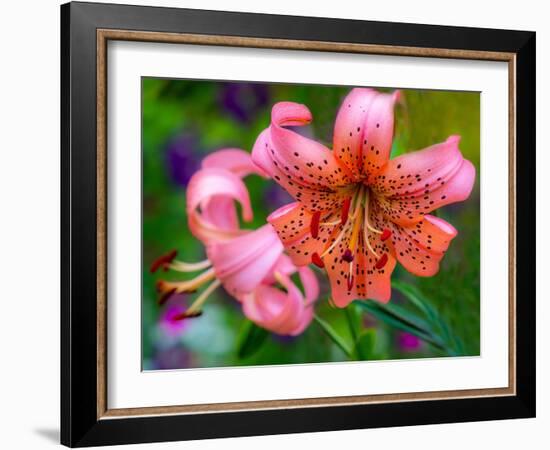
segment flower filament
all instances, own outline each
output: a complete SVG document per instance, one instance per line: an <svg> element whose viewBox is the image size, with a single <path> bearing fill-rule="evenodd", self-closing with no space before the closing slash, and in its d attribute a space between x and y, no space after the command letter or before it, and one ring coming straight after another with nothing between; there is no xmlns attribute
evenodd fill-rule
<svg viewBox="0 0 550 450"><path fill-rule="evenodd" d="M178 253L174 250L158 258L154 261L150 268L151 273L156 272L160 267L165 271L170 269L179 272L189 273L205 270L194 278L186 281L171 281L159 280L156 285L158 291L161 295L158 300L159 305L166 303L172 295L184 293L193 293L206 284L209 283L205 290L200 294L186 311L175 316L173 320L182 320L188 318L197 317L202 314L202 307L214 290L220 286L221 282L217 279L212 263L207 259L195 263L191 263L175 260Z"/></svg>

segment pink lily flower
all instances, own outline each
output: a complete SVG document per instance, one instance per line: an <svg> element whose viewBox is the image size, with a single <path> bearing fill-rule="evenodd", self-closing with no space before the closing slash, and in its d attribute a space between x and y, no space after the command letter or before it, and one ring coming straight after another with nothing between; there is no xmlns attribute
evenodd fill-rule
<svg viewBox="0 0 550 450"><path fill-rule="evenodd" d="M286 335L300 334L312 320L314 303L319 291L317 280L309 268L297 268L284 253L284 248L272 226L267 224L255 230L240 229L236 203L240 204L244 221L250 221L253 217L249 194L242 178L250 174L265 175L253 163L248 153L239 149L225 149L212 154L203 160L202 167L190 180L187 191L187 211L190 228L194 236L205 244L207 259L196 263L189 263L176 260L177 253L173 251L157 259L150 268L153 273L160 268L182 272L202 272L193 279L184 281L159 281L156 286L162 295L159 302L164 303L171 295L192 292L206 286L190 307L176 318L180 320L200 315L204 304L214 290L222 285L229 294L242 303L244 314L258 325L276 333ZM298 272L305 290L305 296L289 278L294 272ZM275 286L277 282L283 287L284 291Z"/></svg>
<svg viewBox="0 0 550 450"><path fill-rule="evenodd" d="M458 147L460 137L452 136L444 142L390 160L394 128L394 103L400 99L400 91L388 95L371 89L357 88L350 92L339 109L335 123L332 150L285 127L306 125L312 121L312 115L306 106L289 102L279 102L272 108L271 125L260 134L253 148L252 159L265 172L279 183L296 201L277 210L268 217L268 222L273 225L293 262L300 267L311 263L326 269L331 285L332 299L337 306L344 307L355 299L368 298L388 302L391 295L391 275L398 260L413 275L430 276L438 272L440 260L457 232L451 224L428 213L442 206L464 200L470 195L475 179L475 167L464 159Z"/></svg>

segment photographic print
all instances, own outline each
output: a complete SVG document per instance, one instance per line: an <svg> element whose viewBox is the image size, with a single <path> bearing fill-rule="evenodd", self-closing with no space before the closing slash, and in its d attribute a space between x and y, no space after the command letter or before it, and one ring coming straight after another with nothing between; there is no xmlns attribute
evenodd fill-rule
<svg viewBox="0 0 550 450"><path fill-rule="evenodd" d="M172 79L142 77L142 370L154 370L476 356L480 355L480 94L475 92Z"/></svg>

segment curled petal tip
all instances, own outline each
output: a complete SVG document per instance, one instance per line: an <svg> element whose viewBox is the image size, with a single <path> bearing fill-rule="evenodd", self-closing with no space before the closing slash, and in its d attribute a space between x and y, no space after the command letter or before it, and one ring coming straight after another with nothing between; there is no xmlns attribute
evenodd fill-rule
<svg viewBox="0 0 550 450"><path fill-rule="evenodd" d="M312 115L309 109L305 105L292 102L277 102L272 109L272 122L279 126L300 126L309 124L312 120Z"/></svg>
<svg viewBox="0 0 550 450"><path fill-rule="evenodd" d="M446 142L450 143L454 143L458 144L460 141L461 140L461 136L459 135L452 135L447 138Z"/></svg>

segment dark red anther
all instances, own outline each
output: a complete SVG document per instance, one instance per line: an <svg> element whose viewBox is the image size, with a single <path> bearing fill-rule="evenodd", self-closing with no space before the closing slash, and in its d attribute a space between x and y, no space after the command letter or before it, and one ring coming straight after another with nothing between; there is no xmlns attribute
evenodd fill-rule
<svg viewBox="0 0 550 450"><path fill-rule="evenodd" d="M348 197L344 200L341 212L341 224L344 225L347 221L350 207L351 203L351 197Z"/></svg>
<svg viewBox="0 0 550 450"><path fill-rule="evenodd" d="M172 295L176 292L176 288L174 288L164 293L163 294L158 300L158 304L161 305L165 304Z"/></svg>
<svg viewBox="0 0 550 450"><path fill-rule="evenodd" d="M160 293L164 291L164 285L165 281L163 280L158 280L155 285L156 291Z"/></svg>
<svg viewBox="0 0 550 450"><path fill-rule="evenodd" d="M312 254L311 259L312 263L316 265L316 266L320 268L324 268L325 266L323 261L317 252L316 252Z"/></svg>
<svg viewBox="0 0 550 450"><path fill-rule="evenodd" d="M347 285L348 291L351 291L353 287L354 283L354 276L349 276L347 280Z"/></svg>
<svg viewBox="0 0 550 450"><path fill-rule="evenodd" d="M385 254L383 254L377 262L375 266L375 268L379 270L383 268L386 264L388 260L388 256L386 252Z"/></svg>
<svg viewBox="0 0 550 450"><path fill-rule="evenodd" d="M199 311L195 312L183 312L173 316L172 320L183 320L185 319L198 317L202 315L203 314L202 311Z"/></svg>
<svg viewBox="0 0 550 450"><path fill-rule="evenodd" d="M349 263L353 262L354 256L351 250L348 247L344 253L342 257L343 260Z"/></svg>
<svg viewBox="0 0 550 450"><path fill-rule="evenodd" d="M310 231L313 238L317 238L318 237L319 225L321 213L322 212L318 211L313 214L313 215L311 219L310 226Z"/></svg>
<svg viewBox="0 0 550 450"><path fill-rule="evenodd" d="M154 261L153 262L150 267L150 271L151 273L155 273L161 267L167 270L168 265L176 258L177 254L177 250L173 250L168 253L159 257Z"/></svg>
<svg viewBox="0 0 550 450"><path fill-rule="evenodd" d="M385 241L391 237L392 233L388 228L384 229L381 235L381 241Z"/></svg>

